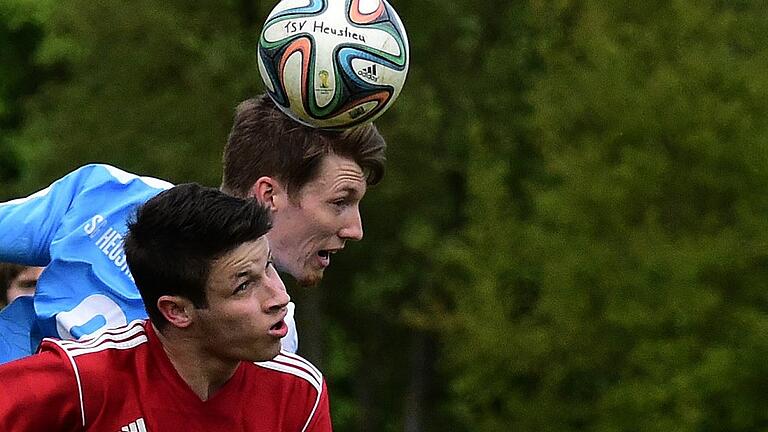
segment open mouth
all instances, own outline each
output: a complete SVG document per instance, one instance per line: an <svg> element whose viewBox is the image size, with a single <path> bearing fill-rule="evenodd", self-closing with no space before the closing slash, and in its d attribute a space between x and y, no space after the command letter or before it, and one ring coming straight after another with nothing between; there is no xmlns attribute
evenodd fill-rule
<svg viewBox="0 0 768 432"><path fill-rule="evenodd" d="M338 251L336 250L320 250L317 254L320 260L321 265L322 267L326 267L330 265L330 261L331 255L332 255Z"/></svg>
<svg viewBox="0 0 768 432"><path fill-rule="evenodd" d="M281 320L269 328L269 334L277 338L282 338L286 336L289 330L287 325L284 320Z"/></svg>
<svg viewBox="0 0 768 432"><path fill-rule="evenodd" d="M317 253L317 256L320 257L320 265L323 267L327 267L332 264L331 263L331 251L327 250L328 249L323 249Z"/></svg>
<svg viewBox="0 0 768 432"><path fill-rule="evenodd" d="M317 254L322 258L330 258L330 256L337 253L340 249L328 249L324 250L320 250Z"/></svg>

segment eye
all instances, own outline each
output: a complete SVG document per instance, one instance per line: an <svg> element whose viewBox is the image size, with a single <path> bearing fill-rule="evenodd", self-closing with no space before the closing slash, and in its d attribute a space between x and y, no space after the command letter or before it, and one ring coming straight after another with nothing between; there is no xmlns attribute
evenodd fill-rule
<svg viewBox="0 0 768 432"><path fill-rule="evenodd" d="M251 282L252 281L248 280L243 282L234 289L233 294L237 294L246 291L249 287Z"/></svg>
<svg viewBox="0 0 768 432"><path fill-rule="evenodd" d="M343 209L353 204L353 199L347 196L348 197L342 197L334 199L330 201L331 205L332 205L338 209Z"/></svg>

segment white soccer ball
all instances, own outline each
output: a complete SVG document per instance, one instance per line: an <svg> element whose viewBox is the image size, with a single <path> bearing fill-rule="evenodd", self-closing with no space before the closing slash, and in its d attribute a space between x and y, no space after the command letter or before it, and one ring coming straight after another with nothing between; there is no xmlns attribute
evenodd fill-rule
<svg viewBox="0 0 768 432"><path fill-rule="evenodd" d="M260 72L268 93L280 109L296 120L312 127L336 129L348 127L374 120L388 109L400 93L406 78L409 64L409 45L405 30L399 17L386 0L283 0L272 10L265 23L258 45L258 62Z"/></svg>

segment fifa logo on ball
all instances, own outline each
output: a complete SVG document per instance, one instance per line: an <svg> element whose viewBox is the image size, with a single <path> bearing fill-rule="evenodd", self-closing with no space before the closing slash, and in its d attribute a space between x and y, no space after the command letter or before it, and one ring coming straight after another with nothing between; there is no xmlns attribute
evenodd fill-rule
<svg viewBox="0 0 768 432"><path fill-rule="evenodd" d="M320 88L325 89L329 89L329 86L328 81L329 75L328 71L324 70L320 70L322 71L319 71L318 76L320 80Z"/></svg>

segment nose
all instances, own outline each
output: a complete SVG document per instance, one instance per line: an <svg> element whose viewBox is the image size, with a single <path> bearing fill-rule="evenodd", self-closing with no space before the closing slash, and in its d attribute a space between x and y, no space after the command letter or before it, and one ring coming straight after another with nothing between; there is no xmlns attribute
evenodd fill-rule
<svg viewBox="0 0 768 432"><path fill-rule="evenodd" d="M363 231L362 222L359 209L356 205L345 218L344 223L338 234L340 238L347 240L353 240L358 241L363 238Z"/></svg>
<svg viewBox="0 0 768 432"><path fill-rule="evenodd" d="M284 284L278 273L272 268L268 275L267 285L271 294L267 302L266 307L270 312L276 312L286 307L290 301L290 297L287 292Z"/></svg>

